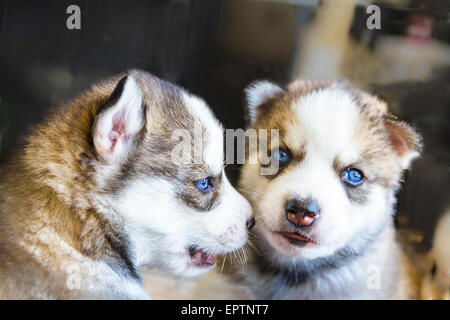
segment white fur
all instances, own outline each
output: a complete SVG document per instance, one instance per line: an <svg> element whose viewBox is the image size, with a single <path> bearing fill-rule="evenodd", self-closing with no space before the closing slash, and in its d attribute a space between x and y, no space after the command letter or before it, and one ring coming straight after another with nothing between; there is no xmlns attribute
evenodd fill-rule
<svg viewBox="0 0 450 320"><path fill-rule="evenodd" d="M124 218L130 230L137 266L146 265L161 267L179 276L194 276L207 271L192 266L186 250L187 246L194 244L202 248L206 248L217 254L233 251L243 246L247 239L245 222L250 216L251 209L248 203L229 183L224 174L222 178L221 203L208 212L199 212L186 206L178 199L174 190L175 186L169 180L155 178L133 181L125 191L117 198L110 199L111 203Z"/></svg>
<svg viewBox="0 0 450 320"><path fill-rule="evenodd" d="M253 123L256 121L256 113L257 107L263 103L267 99L282 91L282 89L277 85L268 81L259 81L253 83L245 89L249 118L250 122Z"/></svg>
<svg viewBox="0 0 450 320"><path fill-rule="evenodd" d="M419 157L420 155L420 153L414 150L410 150L404 154L401 158L400 156L400 164L403 170L404 169L409 169L413 161Z"/></svg>

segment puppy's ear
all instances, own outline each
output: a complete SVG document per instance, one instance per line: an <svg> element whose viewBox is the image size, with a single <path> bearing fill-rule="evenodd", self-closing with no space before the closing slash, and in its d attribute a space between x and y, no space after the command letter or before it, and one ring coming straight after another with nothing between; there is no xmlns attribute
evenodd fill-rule
<svg viewBox="0 0 450 320"><path fill-rule="evenodd" d="M250 84L244 91L245 92L247 105L249 122L252 124L256 122L261 114L259 107L270 99L283 92L283 89L277 85L268 81L257 81Z"/></svg>
<svg viewBox="0 0 450 320"><path fill-rule="evenodd" d="M96 151L105 162L109 164L118 163L123 160L130 150L136 137L143 127L144 119L144 114L141 90L133 76L129 75L120 80L111 95L110 99L100 111L96 118L93 128L93 141Z"/></svg>
<svg viewBox="0 0 450 320"><path fill-rule="evenodd" d="M400 159L400 163L403 169L408 169L410 166L413 160L419 156L422 150L422 139L421 135L417 132L410 126L408 124L393 117L386 118L386 125L392 145L393 145Z"/></svg>

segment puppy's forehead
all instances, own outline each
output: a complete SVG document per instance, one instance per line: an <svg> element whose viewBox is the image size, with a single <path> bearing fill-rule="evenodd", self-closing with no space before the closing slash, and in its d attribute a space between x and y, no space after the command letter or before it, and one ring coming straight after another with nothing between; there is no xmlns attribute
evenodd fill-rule
<svg viewBox="0 0 450 320"><path fill-rule="evenodd" d="M319 90L293 100L291 106L294 110L295 118L298 131L289 130L286 137L289 141L294 142L299 131L302 133L302 139L308 142L308 148L312 147L328 153L335 153L344 148L351 142L360 119L360 109L353 96L350 92L338 87L332 86Z"/></svg>
<svg viewBox="0 0 450 320"><path fill-rule="evenodd" d="M289 93L289 107L286 113L290 113L291 117L285 117L282 126L282 140L292 150L308 156L318 156L330 162L338 161L344 164L352 163L370 159L380 161L390 150L388 136L385 129L384 120L387 113L387 105L376 97L342 83L332 83L324 87L301 94Z"/></svg>
<svg viewBox="0 0 450 320"><path fill-rule="evenodd" d="M200 167L204 167L210 173L217 176L221 173L223 165L223 128L207 104L202 99L191 94L182 88L178 86L157 78L149 74L137 71L133 71L133 75L139 79L143 92L144 100L147 105L147 119L150 128L152 128L161 135L160 144L163 140L171 142L167 148L170 149L174 147L177 142L172 141L171 136L176 130L184 130L189 133L193 144L192 148L200 148L203 156Z"/></svg>
<svg viewBox="0 0 450 320"><path fill-rule="evenodd" d="M221 173L223 164L223 128L214 115L211 110L203 100L184 91L181 92L181 97L187 110L194 120L193 126L200 126L203 128L202 137L203 161L207 167L211 170L213 175L218 175Z"/></svg>

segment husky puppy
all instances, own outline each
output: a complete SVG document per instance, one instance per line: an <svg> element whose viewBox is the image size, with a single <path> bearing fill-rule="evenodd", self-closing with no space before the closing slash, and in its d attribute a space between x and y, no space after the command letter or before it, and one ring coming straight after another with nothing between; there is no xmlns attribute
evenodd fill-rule
<svg viewBox="0 0 450 320"><path fill-rule="evenodd" d="M420 153L421 137L408 125L390 114L386 104L368 93L355 89L344 83L331 81L299 81L294 82L284 89L275 84L265 81L252 84L246 89L251 129L279 129L279 139L275 139L269 130L266 142L263 135L259 135L259 144L272 146L269 166L279 168L269 175L260 173L267 164L260 161L265 158L259 153L257 164L244 164L240 180L240 189L251 203L255 212L256 224L256 251L252 249L247 267L242 271L236 270L234 275L253 298L275 299L401 299L409 297L408 278L401 251L395 240L393 220L396 193L399 189L403 172Z"/></svg>
<svg viewBox="0 0 450 320"><path fill-rule="evenodd" d="M247 239L246 222L250 220L251 206L230 184L223 171L223 129L204 101L192 95L185 90L142 71L132 70L126 74L118 76L98 84L65 106L56 110L30 134L24 147L3 169L0 186L0 297L12 299L63 299L82 298L121 299L148 298L137 268L142 265L161 267L179 276L195 276L210 270L216 263L213 255L232 251L244 245Z"/></svg>

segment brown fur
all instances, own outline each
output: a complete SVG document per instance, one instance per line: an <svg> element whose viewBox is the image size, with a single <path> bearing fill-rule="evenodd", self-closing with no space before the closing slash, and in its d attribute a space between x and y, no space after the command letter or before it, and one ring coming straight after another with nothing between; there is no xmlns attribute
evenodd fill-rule
<svg viewBox="0 0 450 320"><path fill-rule="evenodd" d="M125 74L119 75L94 86L74 100L53 110L42 123L36 126L26 140L24 147L17 151L3 168L0 183L0 298L88 298L81 293L67 288L68 273L71 266L103 260L124 266L128 276L140 282L139 276L126 254L128 242L122 231L121 217L93 202L96 194L121 192L127 176L148 174L172 177L179 182L178 190L181 198L190 191L186 189L192 186L185 181L192 181L204 176L208 169L201 165L187 165L189 170L178 170L182 164L167 162L174 145L170 138L174 129L184 128L191 131L194 119L184 106L179 94L179 88L141 71L129 71L140 83L144 102L151 105L145 105L146 124L137 138L136 146L118 171L114 175L102 176L99 169L104 161L96 152L92 140L92 132L97 116L108 101L118 82ZM217 199L217 195L213 191L207 201L201 193L196 197L191 196L185 204L198 208L210 208ZM185 177L181 172L190 172Z"/></svg>
<svg viewBox="0 0 450 320"><path fill-rule="evenodd" d="M87 257L95 258L110 247L102 220L92 206L87 195L95 190L95 184L90 174L90 160L95 158L90 139L91 128L97 111L107 100L115 85L115 78L96 86L63 108L55 109L43 124L38 125L29 136L23 149L17 152L6 166L2 168L2 177L0 187L0 298L19 298L40 297L35 290L39 287L59 286L62 279L51 272L60 267L65 255L60 253L59 245L66 244ZM52 233L59 236L62 243L52 245ZM51 268L42 268L41 261L45 261ZM30 254L26 248L34 248L34 253ZM58 290L62 296L68 293L63 291ZM25 285L29 291L23 290ZM58 296L46 296L52 298Z"/></svg>

